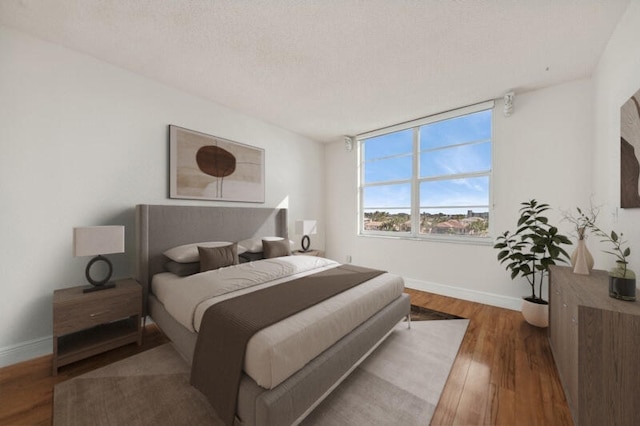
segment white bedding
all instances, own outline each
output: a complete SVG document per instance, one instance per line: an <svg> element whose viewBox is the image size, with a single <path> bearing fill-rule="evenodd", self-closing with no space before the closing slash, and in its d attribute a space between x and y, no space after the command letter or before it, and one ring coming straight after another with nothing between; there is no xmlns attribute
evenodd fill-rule
<svg viewBox="0 0 640 426"><path fill-rule="evenodd" d="M402 277L386 273L258 332L248 343L245 358L245 372L264 388L271 388L276 386L390 302L402 294L404 287ZM223 300L296 278L339 266L335 261L311 256L289 256L280 258L252 262L193 275L188 277L179 277L170 273L157 274L152 281L153 292L171 315L190 331L198 331L204 313L208 307Z"/></svg>

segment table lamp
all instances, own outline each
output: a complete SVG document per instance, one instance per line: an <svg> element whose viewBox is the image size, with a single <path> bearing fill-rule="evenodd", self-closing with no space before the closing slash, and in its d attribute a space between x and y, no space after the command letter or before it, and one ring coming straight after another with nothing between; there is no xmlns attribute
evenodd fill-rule
<svg viewBox="0 0 640 426"><path fill-rule="evenodd" d="M86 293L115 287L115 283L109 281L112 275L113 267L110 261L104 256L105 254L120 253L124 253L124 226L91 226L87 227L78 227L74 228L74 256L94 256L87 265L85 273L87 279L93 286L82 290ZM97 262L105 262L108 269L106 276L102 279L92 278L91 269Z"/></svg>
<svg viewBox="0 0 640 426"><path fill-rule="evenodd" d="M317 234L317 220L297 220L296 223L296 233L303 236L301 243L303 253L309 251L310 241L309 235L313 235Z"/></svg>

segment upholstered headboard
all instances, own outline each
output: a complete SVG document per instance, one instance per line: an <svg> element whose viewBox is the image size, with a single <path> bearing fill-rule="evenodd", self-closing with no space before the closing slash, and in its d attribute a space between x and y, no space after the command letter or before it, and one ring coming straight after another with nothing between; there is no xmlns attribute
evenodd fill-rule
<svg viewBox="0 0 640 426"><path fill-rule="evenodd" d="M179 245L208 241L227 241L234 242L249 238L269 236L278 236L288 238L287 209L230 207L151 205L136 205L137 259L136 278L143 287L145 312L151 278L155 274L163 271L164 264L167 260L162 253L166 250Z"/></svg>

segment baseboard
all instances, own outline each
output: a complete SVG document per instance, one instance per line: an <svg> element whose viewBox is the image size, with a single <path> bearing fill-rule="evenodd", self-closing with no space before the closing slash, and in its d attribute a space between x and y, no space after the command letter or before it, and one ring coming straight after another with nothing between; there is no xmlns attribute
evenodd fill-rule
<svg viewBox="0 0 640 426"><path fill-rule="evenodd" d="M514 297L507 296L456 287L435 283L405 278L405 286L409 288L470 301L494 306L514 310L521 311L522 299Z"/></svg>
<svg viewBox="0 0 640 426"><path fill-rule="evenodd" d="M42 356L52 354L53 342L53 336L49 336L32 340L3 348L0 348L0 368ZM150 324L154 323L150 317L146 317L145 320L146 320L145 324Z"/></svg>
<svg viewBox="0 0 640 426"><path fill-rule="evenodd" d="M52 345L53 343L52 336L49 336L32 340L3 348L0 348L0 368L49 354L52 354Z"/></svg>

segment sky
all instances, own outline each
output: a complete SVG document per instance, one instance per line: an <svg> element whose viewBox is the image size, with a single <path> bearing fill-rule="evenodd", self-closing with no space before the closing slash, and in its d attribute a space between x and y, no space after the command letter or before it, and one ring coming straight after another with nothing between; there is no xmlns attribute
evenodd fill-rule
<svg viewBox="0 0 640 426"><path fill-rule="evenodd" d="M487 211L487 208L477 208L477 206L489 206L489 176L474 177L455 175L491 170L491 109L455 118L424 125L419 128L420 140L420 172L419 177L428 179L420 183L420 210L432 213L466 213L468 206L476 206L473 211ZM413 128L364 140L364 183L401 181L411 179L412 169ZM411 204L411 186L408 181L380 186L365 187L364 192L364 210L388 210L393 212L390 207L400 208L406 213Z"/></svg>

